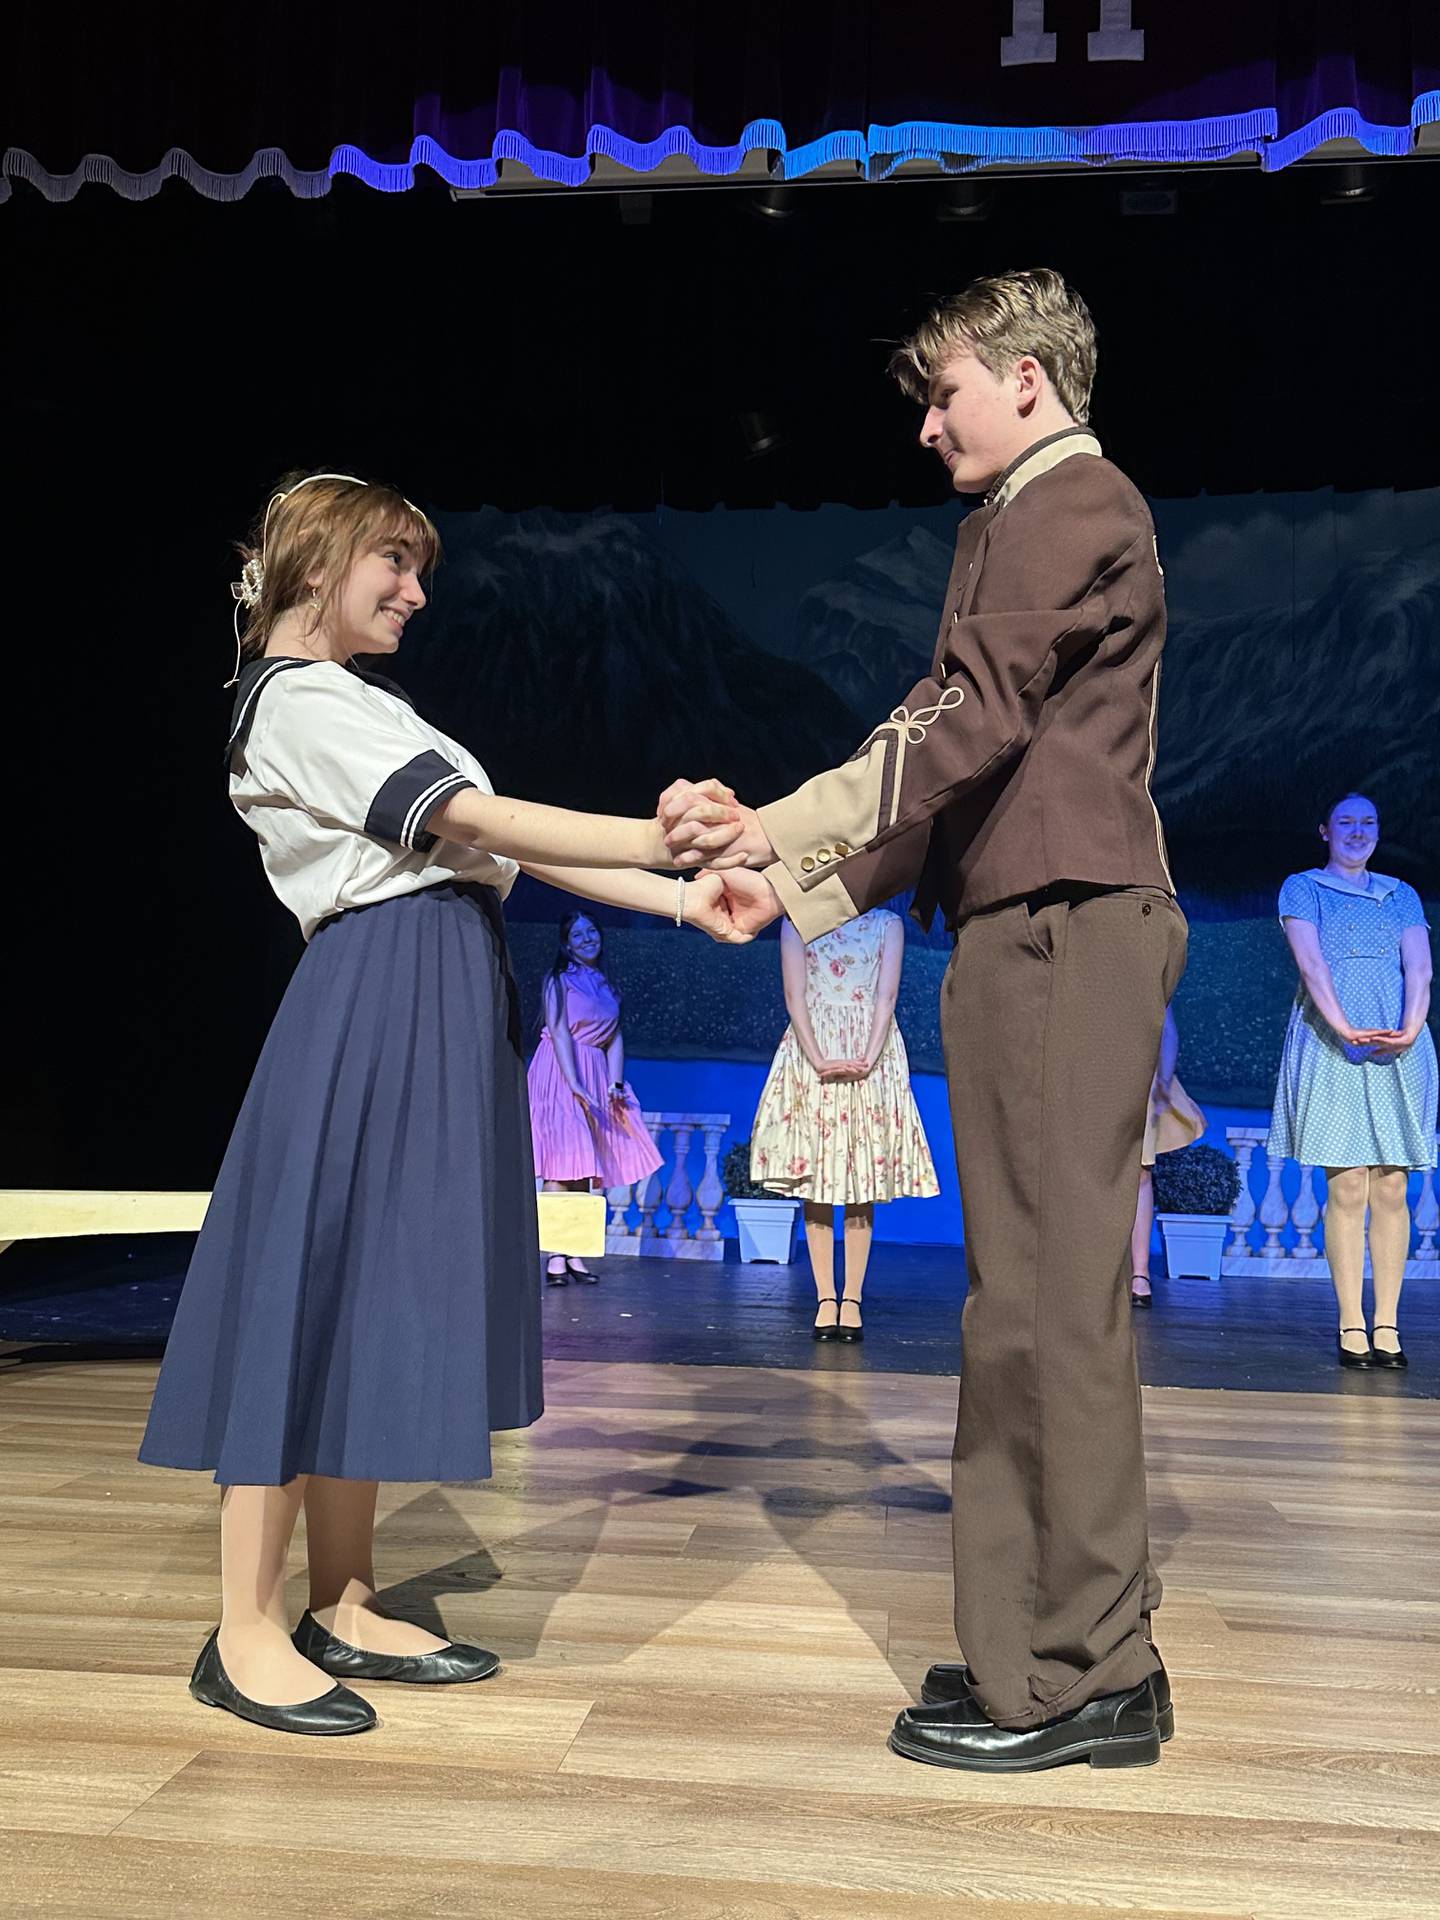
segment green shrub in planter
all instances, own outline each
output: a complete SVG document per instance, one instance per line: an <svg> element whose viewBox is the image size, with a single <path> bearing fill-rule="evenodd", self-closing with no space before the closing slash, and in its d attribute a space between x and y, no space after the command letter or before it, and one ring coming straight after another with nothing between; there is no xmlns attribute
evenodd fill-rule
<svg viewBox="0 0 1440 1920"><path fill-rule="evenodd" d="M772 1199L776 1197L751 1179L750 1164L751 1143L748 1139L735 1143L726 1155L723 1165L723 1180L728 1199Z"/></svg>
<svg viewBox="0 0 1440 1920"><path fill-rule="evenodd" d="M1200 1143L1157 1157L1153 1172L1156 1212L1163 1213L1229 1216L1240 1194L1241 1180L1237 1162L1223 1151Z"/></svg>

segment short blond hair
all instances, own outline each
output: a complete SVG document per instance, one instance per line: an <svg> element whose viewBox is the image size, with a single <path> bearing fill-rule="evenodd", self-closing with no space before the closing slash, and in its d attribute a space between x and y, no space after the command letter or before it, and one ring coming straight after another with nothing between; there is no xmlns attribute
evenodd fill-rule
<svg viewBox="0 0 1440 1920"><path fill-rule="evenodd" d="M241 637L240 658L247 661L260 656L283 613L304 606L314 628L334 610L351 569L363 551L385 538L406 542L413 554L418 572L433 570L441 555L440 537L427 515L389 485L329 474L310 476L302 470L284 476L257 519L247 542L238 545L241 561L258 564L264 572L259 600L249 608ZM322 585L312 597L308 582L318 571Z"/></svg>
<svg viewBox="0 0 1440 1920"><path fill-rule="evenodd" d="M1051 268L1012 271L975 280L961 292L939 302L891 356L890 371L910 397L927 402L931 382L945 364L961 353L970 352L997 377L1006 373L1022 355L1032 355L1044 369L1063 407L1079 425L1087 422L1096 361L1095 326L1084 300Z"/></svg>

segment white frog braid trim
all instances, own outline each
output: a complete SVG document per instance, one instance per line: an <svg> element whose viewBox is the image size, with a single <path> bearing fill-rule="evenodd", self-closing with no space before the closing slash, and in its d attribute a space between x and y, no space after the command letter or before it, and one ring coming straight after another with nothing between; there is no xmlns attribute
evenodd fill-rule
<svg viewBox="0 0 1440 1920"><path fill-rule="evenodd" d="M929 729L942 714L959 707L965 699L964 688L950 687L945 689L935 705L919 709L913 716L903 704L897 707L890 716L890 722L902 728L907 745L922 745Z"/></svg>

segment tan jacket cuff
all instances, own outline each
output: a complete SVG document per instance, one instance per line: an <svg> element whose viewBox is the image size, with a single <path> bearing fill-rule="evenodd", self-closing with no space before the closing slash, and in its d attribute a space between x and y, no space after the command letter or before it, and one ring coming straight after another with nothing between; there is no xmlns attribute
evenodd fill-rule
<svg viewBox="0 0 1440 1920"><path fill-rule="evenodd" d="M885 750L874 751L813 778L791 794L756 810L778 860L786 866L798 886L808 890L824 884L831 865L865 849L881 829L877 797L890 756Z"/></svg>
<svg viewBox="0 0 1440 1920"><path fill-rule="evenodd" d="M763 870L763 876L771 884L787 916L803 940L809 942L857 917L859 910L837 873L831 873L818 883L807 888L800 885L782 861Z"/></svg>

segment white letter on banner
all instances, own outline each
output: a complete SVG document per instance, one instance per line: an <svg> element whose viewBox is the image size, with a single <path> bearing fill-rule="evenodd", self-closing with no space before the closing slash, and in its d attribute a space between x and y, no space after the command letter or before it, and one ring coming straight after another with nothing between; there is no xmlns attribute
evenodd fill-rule
<svg viewBox="0 0 1440 1920"><path fill-rule="evenodd" d="M1001 38L1001 66L1033 64L1054 64L1057 58L1055 34L1044 32L1045 0L1013 0L1012 33Z"/></svg>
<svg viewBox="0 0 1440 1920"><path fill-rule="evenodd" d="M1144 61L1144 31L1131 28L1132 0L1101 0L1100 12L1101 20L1100 29L1087 35L1087 57L1090 62Z"/></svg>

